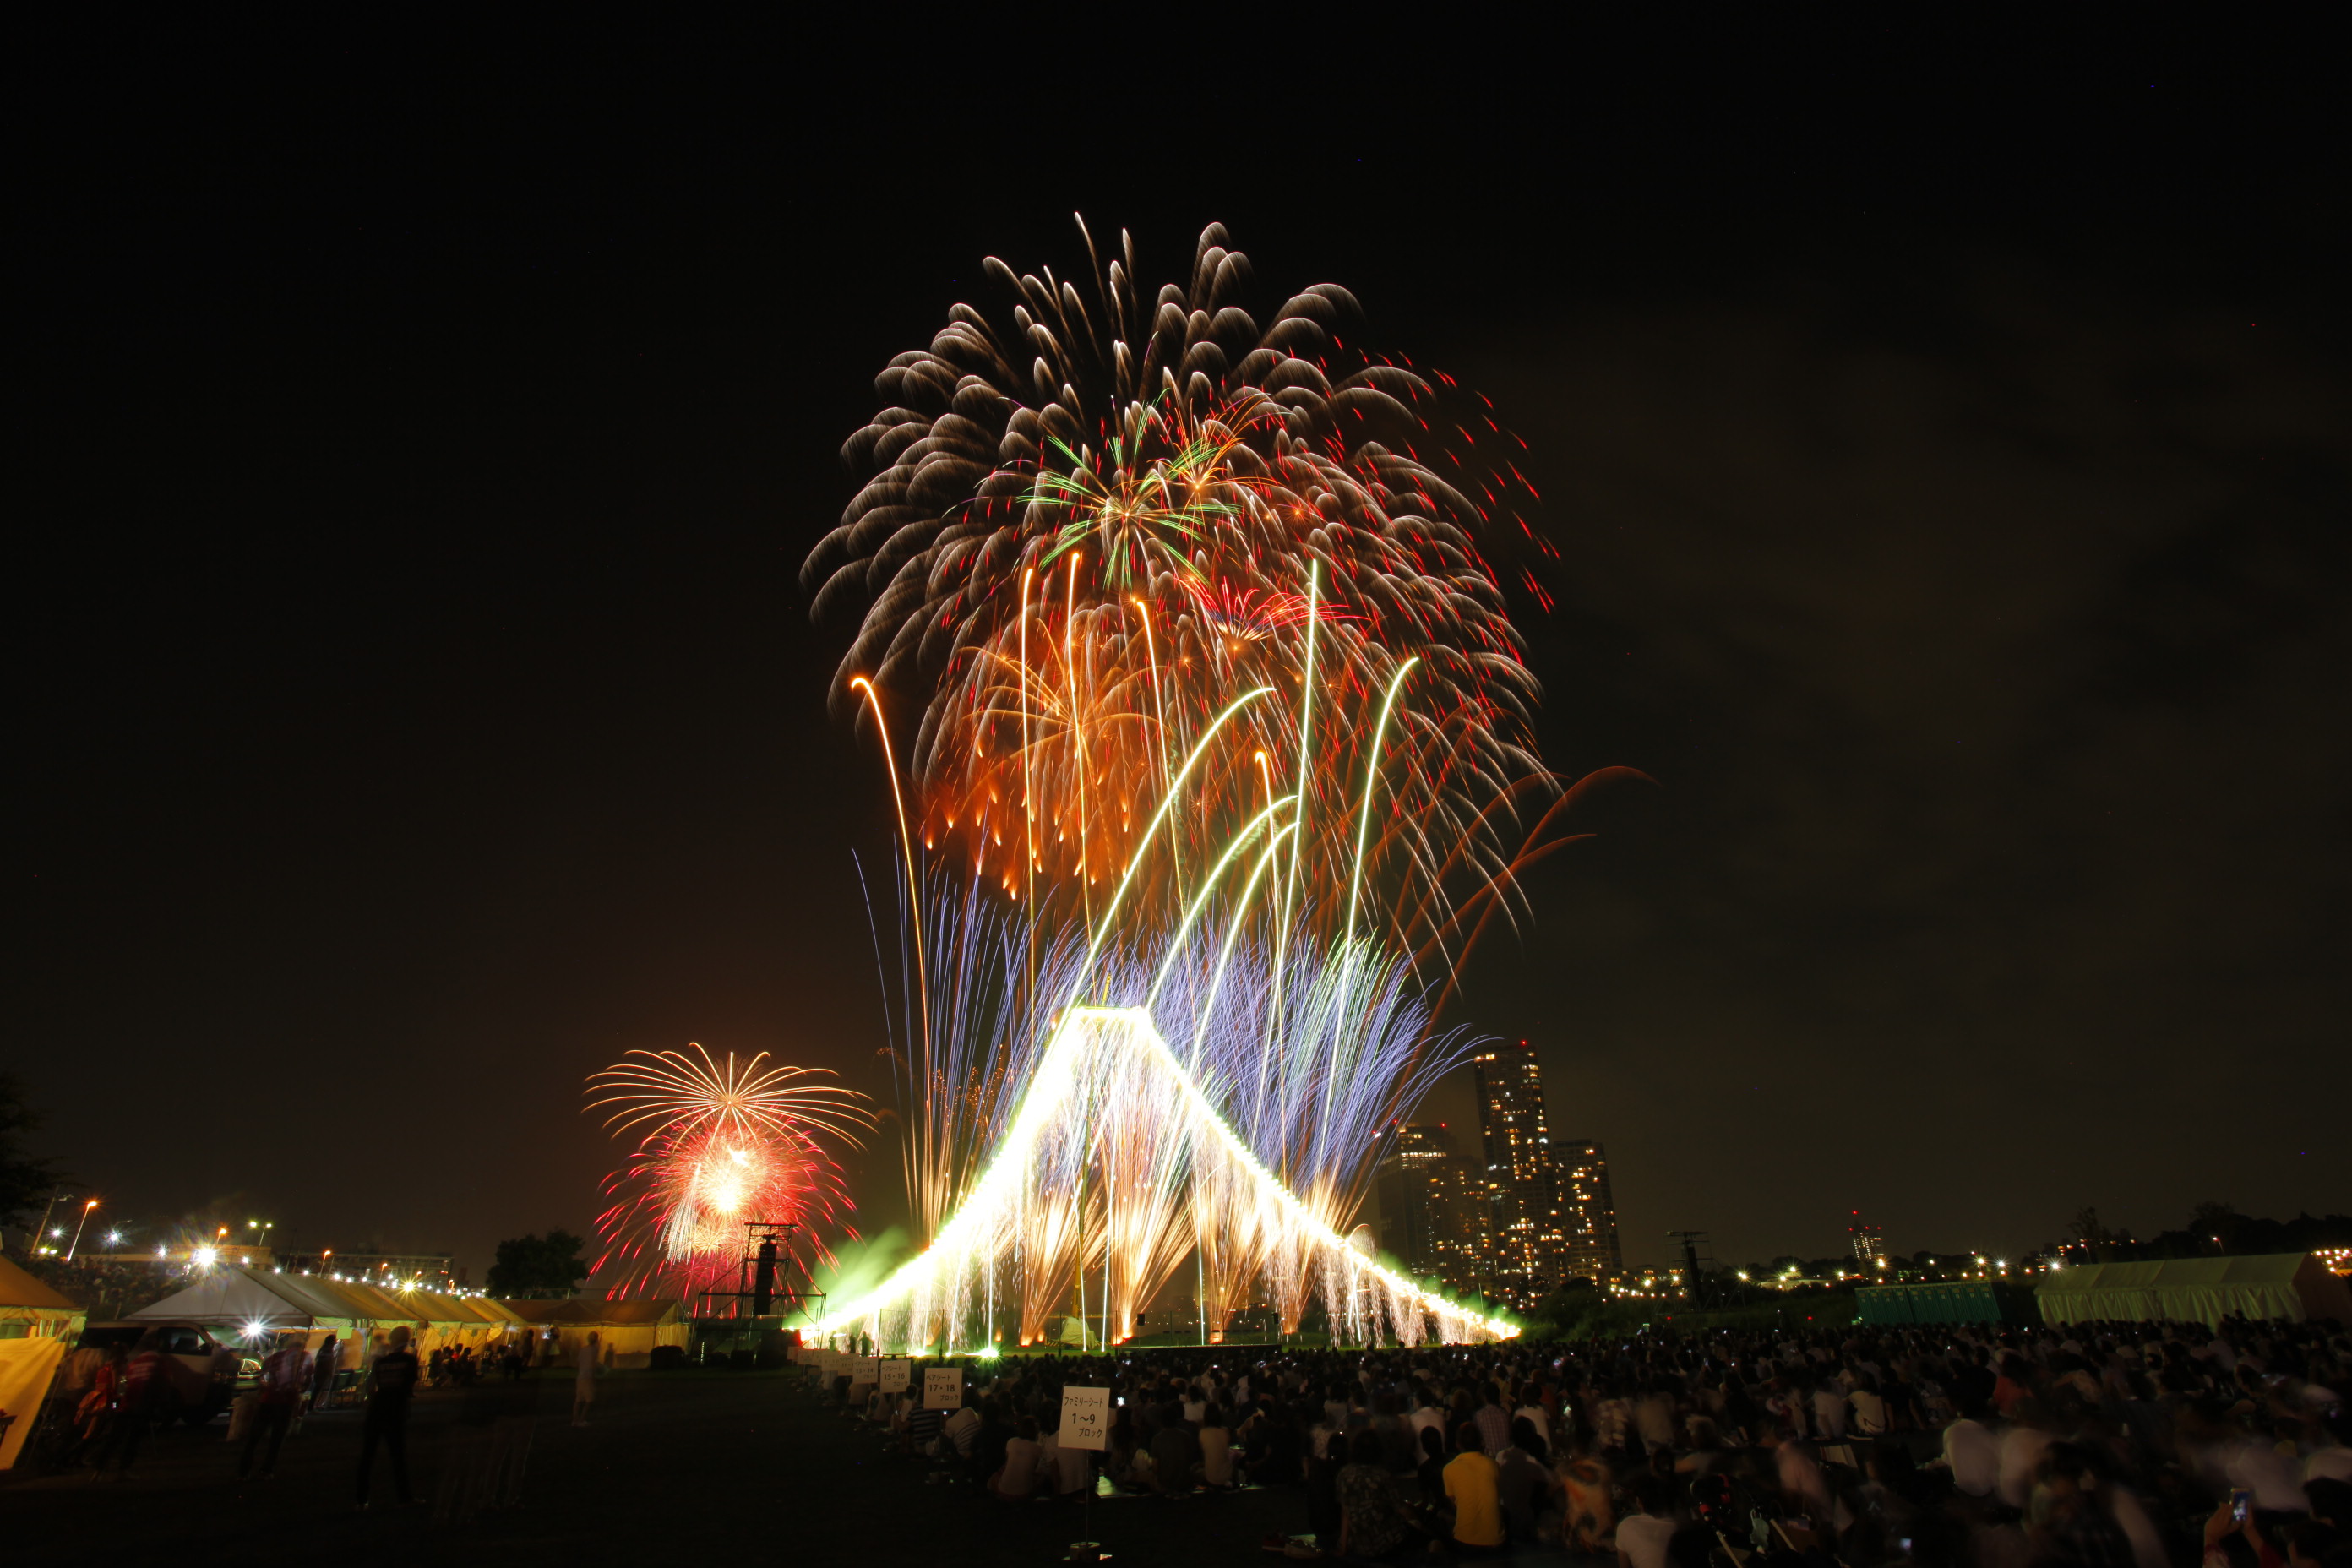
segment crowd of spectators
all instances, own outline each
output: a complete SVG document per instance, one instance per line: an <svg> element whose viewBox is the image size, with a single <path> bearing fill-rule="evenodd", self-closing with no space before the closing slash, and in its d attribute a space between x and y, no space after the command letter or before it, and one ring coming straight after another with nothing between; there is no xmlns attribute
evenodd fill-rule
<svg viewBox="0 0 2352 1568"><path fill-rule="evenodd" d="M961 1408L929 1411L918 1397L837 1381L831 1395L924 1463L929 1481L962 1481L1003 1502L1278 1487L1297 1496L1299 1529L1264 1542L1289 1557L1613 1557L1622 1568L2352 1568L2352 1342L2340 1324L2225 1322L1945 1326L1638 1336L1630 1340L1343 1352L1239 1347L1139 1349L1114 1356L1024 1355L969 1363ZM1062 1447L1057 1435L1064 1385L1108 1388L1113 1405L1107 1448Z"/></svg>
<svg viewBox="0 0 2352 1568"><path fill-rule="evenodd" d="M194 1264L152 1260L114 1261L84 1258L70 1263L43 1257L19 1262L32 1276L85 1309L93 1321L118 1321L193 1284L199 1271Z"/></svg>

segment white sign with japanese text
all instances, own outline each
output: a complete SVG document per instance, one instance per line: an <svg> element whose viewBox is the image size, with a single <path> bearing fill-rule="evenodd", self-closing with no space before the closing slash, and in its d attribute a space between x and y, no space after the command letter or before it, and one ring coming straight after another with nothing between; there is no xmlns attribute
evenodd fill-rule
<svg viewBox="0 0 2352 1568"><path fill-rule="evenodd" d="M1061 1447L1106 1451L1110 1423L1110 1396L1108 1389L1068 1386L1063 1390L1058 1443Z"/></svg>
<svg viewBox="0 0 2352 1568"><path fill-rule="evenodd" d="M912 1363L905 1358L887 1358L880 1363L878 1386L884 1394L897 1394L906 1392L910 1385Z"/></svg>
<svg viewBox="0 0 2352 1568"><path fill-rule="evenodd" d="M924 1371L922 1407L926 1409L955 1410L962 1405L963 1371L961 1367L932 1367Z"/></svg>

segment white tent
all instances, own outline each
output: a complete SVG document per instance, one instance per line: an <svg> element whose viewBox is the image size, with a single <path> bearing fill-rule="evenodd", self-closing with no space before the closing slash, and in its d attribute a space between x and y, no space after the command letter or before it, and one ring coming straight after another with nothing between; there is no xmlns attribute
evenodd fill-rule
<svg viewBox="0 0 2352 1568"><path fill-rule="evenodd" d="M236 1331L223 1339L300 1331L314 1352L331 1331L345 1343L342 1365L359 1366L374 1343L394 1327L407 1326L420 1355L443 1348L487 1349L526 1329L522 1318L490 1300L425 1291L388 1291L375 1287L239 1267L215 1266L190 1287L131 1315L133 1320L192 1322Z"/></svg>
<svg viewBox="0 0 2352 1568"><path fill-rule="evenodd" d="M2064 1269L2039 1287L2035 1296L2044 1321L2053 1324L2098 1321L2200 1321L2212 1324L2231 1312L2256 1319L2352 1321L2352 1294L2312 1254L2297 1253L2084 1265Z"/></svg>

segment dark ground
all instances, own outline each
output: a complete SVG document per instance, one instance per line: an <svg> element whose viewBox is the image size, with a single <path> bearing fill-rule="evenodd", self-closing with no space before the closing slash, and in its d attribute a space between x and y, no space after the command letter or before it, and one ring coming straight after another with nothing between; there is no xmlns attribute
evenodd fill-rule
<svg viewBox="0 0 2352 1568"><path fill-rule="evenodd" d="M819 1563L1045 1564L1080 1535L1078 1510L1059 1504L1004 1505L969 1487L927 1487L915 1462L885 1455L871 1431L824 1409L783 1375L688 1373L619 1375L608 1381L591 1426L574 1431L559 1410L570 1376L550 1379L520 1510L463 1525L436 1525L429 1506L459 1405L455 1395L423 1394L412 1416L412 1482L425 1507L394 1509L386 1469L378 1463L376 1508L362 1515L351 1506L361 1421L352 1410L314 1415L303 1436L288 1442L273 1481L237 1483L224 1422L153 1439L128 1483L91 1482L83 1476L0 1476L0 1559L8 1563L327 1563L476 1562L583 1564L699 1559ZM1093 1506L1093 1532L1122 1564L1180 1564L1282 1561L1258 1550L1268 1531L1306 1529L1303 1496L1267 1489L1172 1501L1118 1498Z"/></svg>

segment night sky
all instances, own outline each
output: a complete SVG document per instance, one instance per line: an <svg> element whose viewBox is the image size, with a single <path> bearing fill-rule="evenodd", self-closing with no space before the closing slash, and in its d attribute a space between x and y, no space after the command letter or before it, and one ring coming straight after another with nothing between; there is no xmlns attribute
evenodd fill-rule
<svg viewBox="0 0 2352 1568"><path fill-rule="evenodd" d="M769 1050L886 1094L877 965L850 853L887 854L885 777L823 700L849 626L810 626L797 567L856 488L838 454L890 355L926 342L958 299L1002 310L979 260L1082 268L1071 213L1135 234L1148 282L1179 274L1210 219L1253 258L1263 307L1324 279L1359 294L1376 341L1486 392L1522 435L1559 562L1552 614L1521 613L1546 688L1545 754L1564 773L1623 763L1656 779L1595 796L1579 845L1531 880L1537 923L1490 938L1449 1021L1540 1043L1556 1132L1607 1142L1628 1260L1664 1260L1668 1228L1706 1228L1725 1262L1837 1250L1858 1206L1898 1249L2032 1247L2083 1205L2149 1234L2210 1197L2271 1215L2352 1207L2344 1113L2352 1080L2352 373L2343 122L2315 42L2289 35L1707 34L1698 16L1658 37L1475 36L1431 47L1319 33L1178 41L1095 58L1044 36L446 37L117 37L55 39L15 60L11 665L5 1046L49 1117L39 1144L127 1215L164 1217L225 1199L306 1245L454 1247L478 1275L499 1237L592 1223L614 1147L580 1107L582 1078L631 1047ZM900 1206L887 1146L852 1166L870 1226ZM1460 1126L1469 1097L1450 1084L1430 1109Z"/></svg>

